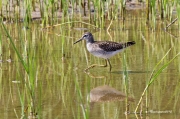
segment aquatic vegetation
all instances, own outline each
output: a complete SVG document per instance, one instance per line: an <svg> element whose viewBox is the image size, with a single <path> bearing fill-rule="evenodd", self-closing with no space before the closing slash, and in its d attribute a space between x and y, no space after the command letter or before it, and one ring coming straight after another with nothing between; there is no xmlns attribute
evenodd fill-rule
<svg viewBox="0 0 180 119"><path fill-rule="evenodd" d="M178 39L179 33L178 19L180 15L180 6L178 0L143 0L136 3L129 2L125 0L84 0L46 0L42 1L38 0L16 0L14 1L4 0L0 2L0 20L1 24L0 29L0 89L0 102L4 105L0 107L2 118L75 118L128 118L132 118L136 116L127 114L137 112L144 113L152 113L152 109L159 110L169 110L174 113L167 115L173 118L174 114L179 114L179 94L180 90L179 81L179 74L180 68L179 59L180 43ZM104 61L89 54L84 44L80 43L77 49L73 44L86 31L92 32L95 37L99 39L116 42L122 42L135 41L137 45L111 58L113 70L110 74L107 69L97 67L85 73L83 71L84 67L94 63L103 64ZM111 91L110 95L105 95L98 101L102 102L94 104L92 110L91 103L91 90L102 85L109 85L107 92ZM114 100L123 98L124 102L111 102L108 100L104 101L103 99L111 99L114 95ZM134 103L129 103L128 97L133 97ZM155 118L157 115L150 115ZM124 94L118 91L124 92ZM116 94L122 94L117 96ZM123 115L124 111L126 115ZM158 115L159 117L164 115Z"/></svg>
<svg viewBox="0 0 180 119"><path fill-rule="evenodd" d="M144 96L148 91L149 86L156 80L157 80L157 77L161 74L163 70L169 66L172 61L180 55L180 53L179 53L176 55L169 61L162 66L156 71L157 67L161 64L166 56L167 56L171 49L169 50L168 51L164 56L156 65L153 69L152 74L151 72L150 78L143 92L137 105L135 111L136 114L137 112L137 111L139 107L139 106L142 102Z"/></svg>
<svg viewBox="0 0 180 119"><path fill-rule="evenodd" d="M168 20L170 22L173 20L174 16L178 16L179 12L179 4L178 0L153 0L141 1L134 3L129 2L131 1L123 0L120 1L106 0L99 1L95 0L91 1L73 0L69 1L63 0L43 0L45 1L28 0L20 1L22 0L13 1L11 2L7 0L5 0L0 2L0 11L3 21L14 21L18 22L20 21L24 21L25 25L27 25L26 23L32 22L32 20L36 20L39 19L43 25L52 25L57 23L59 18L60 19L69 19L69 21L73 21L75 19L81 20L82 17L86 18L87 16L89 21L89 22L94 24L97 26L102 28L105 27L106 21L107 20L111 20L120 19L124 20L129 17L128 16L127 12L132 9L136 10L137 12L137 9L139 13L144 14L144 10L146 13L146 19L155 29L155 26L156 22L159 18L163 20L164 19ZM64 20L60 21L63 22Z"/></svg>

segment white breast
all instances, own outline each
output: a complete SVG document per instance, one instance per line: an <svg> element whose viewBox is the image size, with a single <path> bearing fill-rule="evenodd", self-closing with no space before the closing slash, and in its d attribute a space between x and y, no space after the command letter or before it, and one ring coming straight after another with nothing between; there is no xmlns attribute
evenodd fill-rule
<svg viewBox="0 0 180 119"><path fill-rule="evenodd" d="M95 56L100 57L106 59L108 59L118 53L122 51L123 50L111 51L107 51L109 52L102 50L104 49L98 48L100 47L96 44L88 43L86 45L88 51Z"/></svg>

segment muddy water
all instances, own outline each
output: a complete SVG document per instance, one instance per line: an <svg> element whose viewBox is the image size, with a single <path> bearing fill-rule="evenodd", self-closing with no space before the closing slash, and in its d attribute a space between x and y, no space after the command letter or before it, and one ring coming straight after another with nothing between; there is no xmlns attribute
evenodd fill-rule
<svg viewBox="0 0 180 119"><path fill-rule="evenodd" d="M47 30L42 30L40 24L31 24L29 29L26 30L22 29L23 25L22 24L18 25L6 25L11 36L16 46L22 57L27 62L29 58L30 76L27 75L11 44L1 27L1 51L2 51L0 72L1 76L0 82L0 117L6 119L10 119L25 117L29 117L34 114L37 118L70 118L83 118L85 113L87 118L95 119L99 118L137 118L133 113L149 78L153 69L171 47L171 50L155 72L162 66L169 61L180 51L179 47L180 43L178 39L178 31L175 25L170 28L169 33L165 32L158 27L155 31L148 29L143 20L133 20L131 19L126 21L125 29L123 31L121 21L114 21L110 28L109 33L105 30L95 30L87 25L76 23L73 28L70 28L66 25ZM180 93L179 84L180 71L179 58L178 56L158 77L156 81L150 86L146 97L143 98L143 102L141 107L144 113L148 109L149 114L147 115L143 114L142 117L159 118L168 119L173 118L179 118L179 91ZM118 42L129 41L133 40L137 42L135 45L128 48L123 52L116 55L110 59L112 67L112 73L109 72L109 67L105 68L101 67L96 67L92 69L86 74L83 70L92 64L103 64L105 63L103 59L92 56L86 49L84 40L76 45L72 43L82 36L85 28L92 32L96 40L110 40ZM123 99L117 100L102 101L91 103L90 98L91 90L97 87L105 85L113 88L109 91L108 89L101 94L98 93L101 100L106 99L107 95L113 98L119 96L119 93L123 95ZM125 97L131 97L135 101L128 101ZM124 114L127 108L131 114L127 115ZM115 90L115 94L111 93ZM109 22L107 22L108 27Z"/></svg>

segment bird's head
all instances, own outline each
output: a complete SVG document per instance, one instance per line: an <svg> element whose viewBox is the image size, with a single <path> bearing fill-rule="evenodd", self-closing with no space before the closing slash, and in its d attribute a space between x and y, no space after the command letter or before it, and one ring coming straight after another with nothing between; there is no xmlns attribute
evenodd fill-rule
<svg viewBox="0 0 180 119"><path fill-rule="evenodd" d="M81 41L82 40L86 40L88 42L94 42L94 40L93 35L89 32L85 32L87 33L83 33L85 34L77 41L73 43L75 44Z"/></svg>

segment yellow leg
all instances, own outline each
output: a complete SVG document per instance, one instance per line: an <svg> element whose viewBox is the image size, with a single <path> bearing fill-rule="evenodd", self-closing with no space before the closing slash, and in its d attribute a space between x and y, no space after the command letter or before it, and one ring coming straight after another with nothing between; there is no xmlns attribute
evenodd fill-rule
<svg viewBox="0 0 180 119"><path fill-rule="evenodd" d="M97 66L100 67L107 67L107 62L109 63L109 61L105 59L106 63L105 65L102 65L94 64L85 69L84 71L87 71L92 68Z"/></svg>
<svg viewBox="0 0 180 119"><path fill-rule="evenodd" d="M105 60L108 62L110 69L110 73L112 68L112 67L110 63L109 59Z"/></svg>

